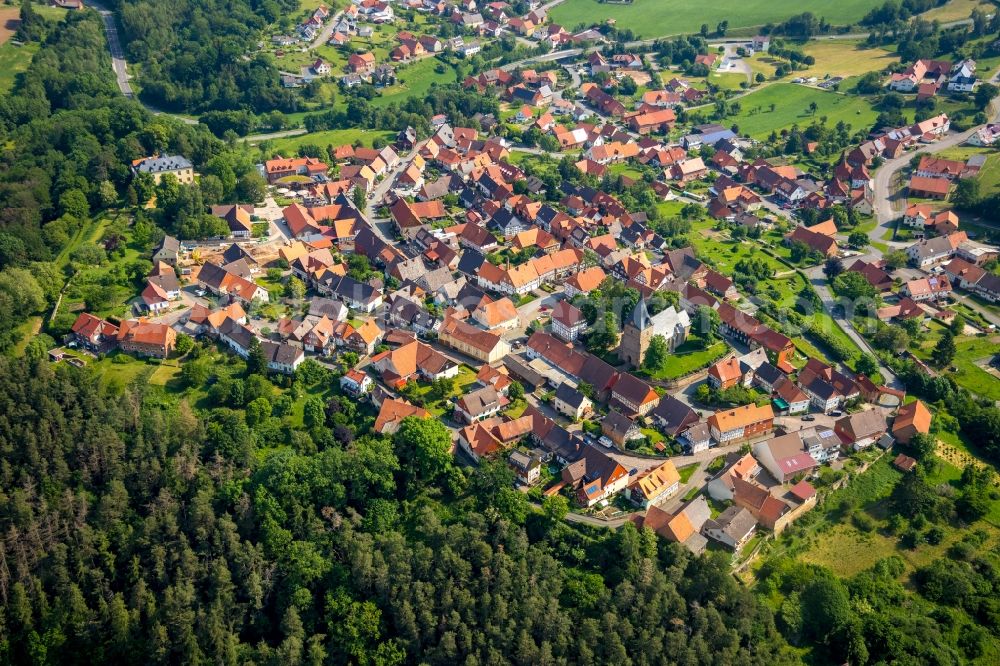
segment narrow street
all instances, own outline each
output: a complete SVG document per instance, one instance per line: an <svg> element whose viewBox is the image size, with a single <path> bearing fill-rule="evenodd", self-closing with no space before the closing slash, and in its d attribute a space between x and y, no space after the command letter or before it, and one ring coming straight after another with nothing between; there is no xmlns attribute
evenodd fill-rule
<svg viewBox="0 0 1000 666"><path fill-rule="evenodd" d="M845 334L866 354L878 359L877 355L867 341L859 334L850 321L845 318L847 313L842 308L838 307L835 298L826 283L826 277L823 272L822 265L805 271L822 302L824 311L826 311ZM904 389L898 378L889 368L880 362L880 371L886 383L889 388ZM869 257L862 257L869 260Z"/></svg>

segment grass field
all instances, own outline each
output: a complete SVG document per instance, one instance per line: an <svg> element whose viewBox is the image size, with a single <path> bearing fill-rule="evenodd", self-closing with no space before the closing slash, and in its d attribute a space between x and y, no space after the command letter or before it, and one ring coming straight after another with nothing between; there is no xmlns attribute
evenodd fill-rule
<svg viewBox="0 0 1000 666"><path fill-rule="evenodd" d="M17 76L26 71L31 62L33 56L39 49L39 43L30 43L20 46L9 42L0 45L0 94L6 94L13 88Z"/></svg>
<svg viewBox="0 0 1000 666"><path fill-rule="evenodd" d="M394 102L399 103L412 96L423 96L430 90L433 84L447 85L456 81L456 73L454 68L447 66L443 74L435 71L436 67L442 63L434 57L421 60L398 71L399 84L384 88L381 95L370 102L374 106L383 106Z"/></svg>
<svg viewBox="0 0 1000 666"><path fill-rule="evenodd" d="M687 375L706 366L725 355L728 349L725 343L719 342L706 349L701 349L701 341L689 340L683 344L673 353L668 357L665 371L655 374L654 378L660 380L670 380Z"/></svg>
<svg viewBox="0 0 1000 666"><path fill-rule="evenodd" d="M747 79L746 75L742 73L726 72L720 72L714 71L709 74L708 81L712 84L723 90L737 90L741 89L741 84L747 83Z"/></svg>
<svg viewBox="0 0 1000 666"><path fill-rule="evenodd" d="M773 131L789 128L796 123L803 128L814 120L825 116L830 127L842 120L854 129L871 126L878 114L865 98L832 92L790 83L777 83L740 98L741 113L726 119L727 125L731 122L737 124L741 133L756 138L765 138ZM816 102L818 108L814 114L809 111L810 102Z"/></svg>
<svg viewBox="0 0 1000 666"><path fill-rule="evenodd" d="M898 61L898 56L882 48L862 48L859 42L843 40L811 41L803 47L803 53L815 57L815 64L807 70L795 72L797 76L811 77L812 76L823 77L827 75L847 77L859 75L872 71L881 70Z"/></svg>
<svg viewBox="0 0 1000 666"><path fill-rule="evenodd" d="M969 18L973 10L978 6L989 14L996 10L992 4L978 0L951 0L946 5L934 8L924 13L921 17L927 20L936 20L942 22L946 22Z"/></svg>
<svg viewBox="0 0 1000 666"><path fill-rule="evenodd" d="M631 29L637 36L648 37L697 32L702 24L707 24L712 30L720 21L728 20L730 29L762 25L771 22L779 22L796 13L810 11L837 25L853 23L863 17L872 7L870 0L844 0L838 3L828 3L817 0L805 0L792 6L768 0L720 0L709 4L688 0L636 0L630 5L601 4L594 0L567 0L550 10L551 20L571 30L580 24L593 25L614 18L619 29Z"/></svg>
<svg viewBox="0 0 1000 666"><path fill-rule="evenodd" d="M1000 378L983 369L979 364L989 360L1000 348L1000 337L975 337L961 336L956 339L956 354L951 367L956 367L956 371L946 370L946 374L954 379L957 384L982 397L991 400L1000 400ZM940 336L942 328L938 325L932 325L931 332L925 338L918 349L913 350L916 355L925 361L930 359L932 351Z"/></svg>
<svg viewBox="0 0 1000 666"><path fill-rule="evenodd" d="M283 154L295 154L302 145L317 145L324 149L327 145L337 146L347 144L352 144L356 141L360 141L364 145L370 147L376 138L392 139L394 133L387 131L356 129L343 129L309 133L297 136L271 140L270 145L272 149Z"/></svg>

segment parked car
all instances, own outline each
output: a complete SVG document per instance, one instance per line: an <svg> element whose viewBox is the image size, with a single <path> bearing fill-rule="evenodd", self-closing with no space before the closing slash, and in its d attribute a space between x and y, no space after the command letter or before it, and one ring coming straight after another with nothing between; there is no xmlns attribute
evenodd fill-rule
<svg viewBox="0 0 1000 666"><path fill-rule="evenodd" d="M815 420L815 416L811 415L805 415L801 417L802 422L803 421L813 421Z"/></svg>
<svg viewBox="0 0 1000 666"><path fill-rule="evenodd" d="M830 415L834 417L839 417L843 415L843 411L839 410L833 410L835 411L831 411Z"/></svg>
<svg viewBox="0 0 1000 666"><path fill-rule="evenodd" d="M613 444L612 440L608 437L606 435L602 435L599 440L599 443L607 448L612 448Z"/></svg>

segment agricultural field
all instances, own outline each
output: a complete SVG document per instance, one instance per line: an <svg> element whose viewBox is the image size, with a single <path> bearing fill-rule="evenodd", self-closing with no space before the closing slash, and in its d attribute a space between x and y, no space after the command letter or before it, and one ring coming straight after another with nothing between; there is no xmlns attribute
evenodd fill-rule
<svg viewBox="0 0 1000 666"><path fill-rule="evenodd" d="M670 35L698 32L702 24L707 24L712 31L720 21L728 20L730 29L759 26L772 22L780 22L796 12L811 11L837 25L850 24L862 18L872 7L870 0L846 0L834 4L812 0L797 3L795 7L767 0L721 0L709 4L688 0L669 2L665 0L636 0L631 4L606 4L593 0L567 0L549 10L552 20L570 29L576 26L602 23L608 19L614 19L618 28L631 30L638 36L648 38Z"/></svg>
<svg viewBox="0 0 1000 666"><path fill-rule="evenodd" d="M815 58L815 64L806 70L795 71L795 76L812 77L840 76L845 77L856 76L872 71L882 70L897 62L898 58L893 52L880 48L864 48L860 42L844 40L829 40L827 41L813 41L806 44L801 51Z"/></svg>
<svg viewBox="0 0 1000 666"><path fill-rule="evenodd" d="M922 17L928 20L935 20L943 23L953 21L969 18L974 9L979 8L988 13L994 12L996 8L993 4L979 0L951 0L945 5L934 8L924 13Z"/></svg>
<svg viewBox="0 0 1000 666"><path fill-rule="evenodd" d="M726 119L726 123L735 123L743 133L757 139L766 138L771 132L789 128L793 125L807 126L815 119L826 117L830 126L842 121L854 128L869 127L879 115L865 98L789 83L775 83L738 99L742 112ZM814 102L818 105L815 113L810 111L810 102Z"/></svg>
<svg viewBox="0 0 1000 666"><path fill-rule="evenodd" d="M316 145L322 148L328 145L337 146L347 144L353 144L358 140L364 145L370 147L376 139L380 138L391 141L394 133L387 131L369 130L353 128L352 129L332 130L309 133L297 136L271 140L269 144L271 150L285 155L296 154L300 146L307 145Z"/></svg>
<svg viewBox="0 0 1000 666"><path fill-rule="evenodd" d="M8 7L0 9L0 44L4 44L10 40L18 28L19 22L19 9L15 7Z"/></svg>

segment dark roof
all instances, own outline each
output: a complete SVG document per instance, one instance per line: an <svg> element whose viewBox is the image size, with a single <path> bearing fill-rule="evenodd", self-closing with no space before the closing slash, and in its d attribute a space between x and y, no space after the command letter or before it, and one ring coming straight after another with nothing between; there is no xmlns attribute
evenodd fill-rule
<svg viewBox="0 0 1000 666"><path fill-rule="evenodd" d="M219 327L219 334L231 340L240 347L245 350L249 349L255 336L250 329L227 316Z"/></svg>
<svg viewBox="0 0 1000 666"><path fill-rule="evenodd" d="M614 393L627 399L634 404L640 405L646 397L651 389L650 385L643 381L628 373L621 373L614 387Z"/></svg>
<svg viewBox="0 0 1000 666"><path fill-rule="evenodd" d="M303 354L302 349L285 343L276 343L268 341L260 343L266 357L270 363L285 365L292 365L299 356Z"/></svg>
<svg viewBox="0 0 1000 666"><path fill-rule="evenodd" d="M675 435L695 423L699 422L699 416L691 407L671 395L664 395L653 410L651 416L663 423L661 428L666 434Z"/></svg>
<svg viewBox="0 0 1000 666"><path fill-rule="evenodd" d="M316 297L309 300L309 314L317 316L327 316L332 319L336 319L336 315L340 313L345 306L341 303L332 299Z"/></svg>
<svg viewBox="0 0 1000 666"><path fill-rule="evenodd" d="M368 284L360 282L348 276L344 276L339 281L333 291L340 296L359 302L368 302L376 298L378 294L378 290Z"/></svg>
<svg viewBox="0 0 1000 666"><path fill-rule="evenodd" d="M587 398L571 384L564 382L557 389L555 396L557 399L568 404L575 409L579 409Z"/></svg>
<svg viewBox="0 0 1000 666"><path fill-rule="evenodd" d="M546 383L546 377L531 368L521 357L514 355L507 355L502 360L503 364L510 372L514 376L536 388L540 387Z"/></svg>
<svg viewBox="0 0 1000 666"><path fill-rule="evenodd" d="M767 362L765 362L756 369L755 374L763 381L769 385L773 386L780 378L785 376L783 372L775 366Z"/></svg>
<svg viewBox="0 0 1000 666"><path fill-rule="evenodd" d="M626 323L630 323L635 327L641 331L651 326L651 318L644 299L640 299L637 303Z"/></svg>
<svg viewBox="0 0 1000 666"><path fill-rule="evenodd" d="M474 276L477 274L479 268L486 260L484 255L477 251L472 249L466 249L463 253L458 263L457 270L467 275Z"/></svg>
<svg viewBox="0 0 1000 666"><path fill-rule="evenodd" d="M225 251L222 256L224 265L244 259L249 264L257 265L257 262L249 252L235 243L232 243Z"/></svg>
<svg viewBox="0 0 1000 666"><path fill-rule="evenodd" d="M809 384L804 387L812 393L816 395L821 399L828 400L837 394L837 389L831 384L825 380L819 377L815 377Z"/></svg>
<svg viewBox="0 0 1000 666"><path fill-rule="evenodd" d="M634 426L633 421L624 415L613 409L612 409L602 421L602 429L606 428L609 431L623 438Z"/></svg>
<svg viewBox="0 0 1000 666"><path fill-rule="evenodd" d="M578 372L579 379L591 385L596 391L601 392L612 388L618 378L619 374L617 370L609 364L601 359L588 353L584 355L584 361Z"/></svg>

